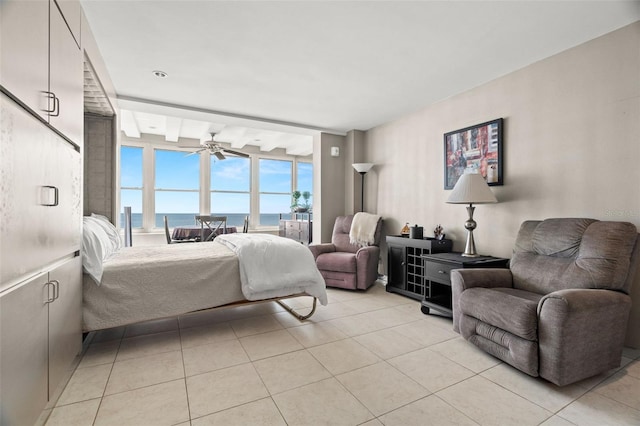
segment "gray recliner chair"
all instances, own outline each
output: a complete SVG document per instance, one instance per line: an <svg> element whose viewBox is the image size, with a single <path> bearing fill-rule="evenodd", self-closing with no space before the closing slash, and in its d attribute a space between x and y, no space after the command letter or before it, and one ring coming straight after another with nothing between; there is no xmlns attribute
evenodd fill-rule
<svg viewBox="0 0 640 426"><path fill-rule="evenodd" d="M354 215L347 216L338 216L334 224L331 243L308 246L313 254L318 268L325 281L325 286L356 290L365 290L375 283L377 276L377 270L380 251L379 246L382 229L382 219L378 220L374 236L374 244L363 247L350 243L349 235Z"/></svg>
<svg viewBox="0 0 640 426"><path fill-rule="evenodd" d="M636 227L630 223L567 218L524 222L519 231L509 269L460 269L452 272L453 326L463 337L485 351L532 376L539 376L561 387L619 366L631 303L629 293L640 254L640 241Z"/></svg>

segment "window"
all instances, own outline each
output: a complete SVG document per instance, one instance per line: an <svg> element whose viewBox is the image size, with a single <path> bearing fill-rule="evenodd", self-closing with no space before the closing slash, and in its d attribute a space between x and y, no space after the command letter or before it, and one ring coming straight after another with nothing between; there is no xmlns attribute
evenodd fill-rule
<svg viewBox="0 0 640 426"><path fill-rule="evenodd" d="M246 216L250 215L251 175L251 163L249 158L235 157L228 157L222 161L217 160L212 155L211 160L210 174L211 178L211 199L210 212L214 215L222 215L227 216L227 225L230 226L242 227Z"/></svg>
<svg viewBox="0 0 640 426"><path fill-rule="evenodd" d="M132 215L132 228L142 228L142 214L143 208L142 204L143 194L143 148L121 146L120 179L120 204L121 208L120 221L122 227L124 224L124 207L131 207Z"/></svg>
<svg viewBox="0 0 640 426"><path fill-rule="evenodd" d="M311 194L307 202L303 197L299 201L300 204L306 203L308 202L310 208L313 204L313 167L312 163L304 162L297 162L297 188L301 193L308 192Z"/></svg>
<svg viewBox="0 0 640 426"><path fill-rule="evenodd" d="M163 216L168 215L170 227L195 225L194 216L201 213L228 216L228 225L239 227L243 225L245 216L251 216L252 228L263 226L278 227L280 214L290 215L291 209L291 194L294 189L312 192L313 168L307 158L303 161L291 156L264 154L252 154L249 158L230 156L222 161L204 151L194 156L189 152L175 149L166 143L132 141L131 145L123 145L120 150L120 208L122 213L125 206L132 206L132 226L140 230L157 232L164 227ZM120 226L124 224L124 215L120 214Z"/></svg>
<svg viewBox="0 0 640 426"><path fill-rule="evenodd" d="M267 226L279 225L279 214L288 214L291 210L292 174L292 161L264 159L259 159L259 181L260 225Z"/></svg>
<svg viewBox="0 0 640 426"><path fill-rule="evenodd" d="M167 215L171 226L194 225L194 216L199 213L200 181L200 159L198 155L189 155L186 152L155 149L155 227L164 227L163 216Z"/></svg>

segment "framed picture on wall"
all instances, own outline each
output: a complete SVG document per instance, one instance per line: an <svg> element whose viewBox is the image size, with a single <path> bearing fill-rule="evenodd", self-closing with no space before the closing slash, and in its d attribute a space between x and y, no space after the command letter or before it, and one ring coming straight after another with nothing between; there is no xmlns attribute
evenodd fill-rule
<svg viewBox="0 0 640 426"><path fill-rule="evenodd" d="M468 169L472 169L481 174L490 186L503 185L503 118L493 120L444 134L444 188L449 190L453 188L461 175Z"/></svg>

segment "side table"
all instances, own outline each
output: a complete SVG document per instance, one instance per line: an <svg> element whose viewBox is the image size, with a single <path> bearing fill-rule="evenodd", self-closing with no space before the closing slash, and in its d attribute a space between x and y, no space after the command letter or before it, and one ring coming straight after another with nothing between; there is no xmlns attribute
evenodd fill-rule
<svg viewBox="0 0 640 426"><path fill-rule="evenodd" d="M424 314L429 314L431 308L447 316L452 316L452 298L450 273L452 269L473 268L507 268L509 259L489 256L465 257L460 253L450 252L448 253L443 253L424 255L422 257L424 268L425 292L425 296L421 304L421 309Z"/></svg>

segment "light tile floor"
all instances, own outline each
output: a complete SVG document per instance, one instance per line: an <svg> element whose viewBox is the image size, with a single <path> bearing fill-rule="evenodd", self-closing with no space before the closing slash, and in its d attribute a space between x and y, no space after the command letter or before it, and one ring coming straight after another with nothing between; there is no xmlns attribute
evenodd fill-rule
<svg viewBox="0 0 640 426"><path fill-rule="evenodd" d="M274 302L204 312L93 333L91 343L45 424L49 425L151 425L475 425L640 425L640 350L625 350L620 369L562 388L524 374L473 347L452 330L451 319L420 313L419 302L386 292L380 284L363 293L329 289L329 306L319 306L311 320L298 322ZM289 303L305 311L310 304L309 298L298 298Z"/></svg>

